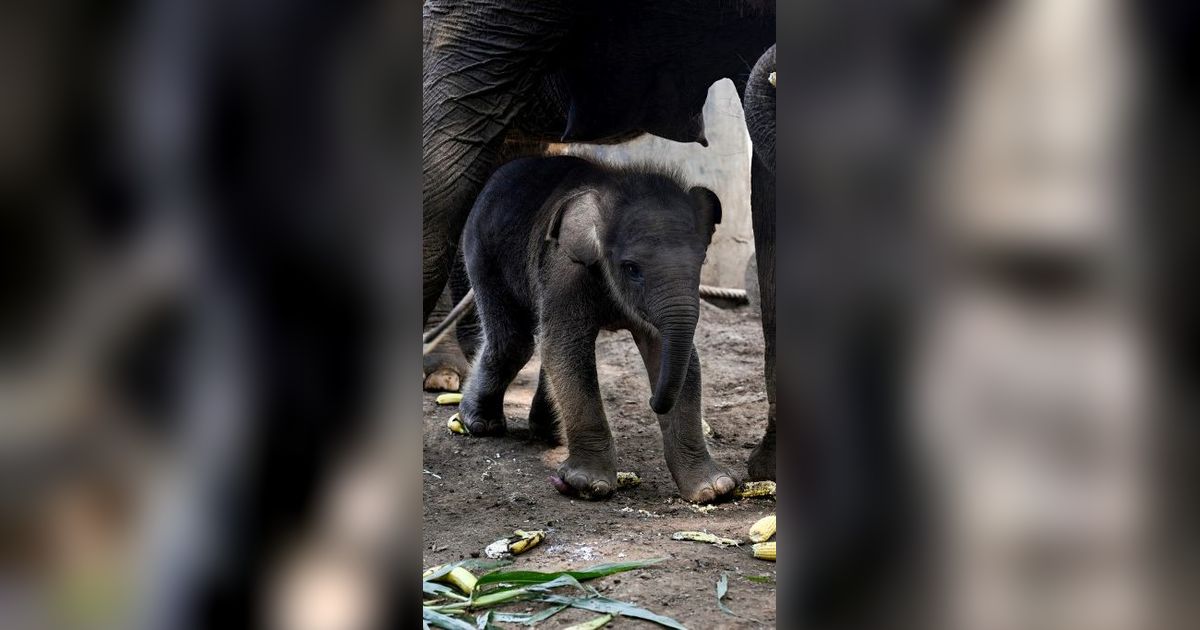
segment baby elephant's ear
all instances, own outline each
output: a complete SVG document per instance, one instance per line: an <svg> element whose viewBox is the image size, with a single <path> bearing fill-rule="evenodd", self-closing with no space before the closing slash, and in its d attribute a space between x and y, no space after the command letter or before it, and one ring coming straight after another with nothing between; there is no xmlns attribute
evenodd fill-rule
<svg viewBox="0 0 1200 630"><path fill-rule="evenodd" d="M572 193L560 201L554 210L547 234L546 240L555 242L574 262L589 266L599 261L601 255L600 228L600 198L595 190L587 189Z"/></svg>
<svg viewBox="0 0 1200 630"><path fill-rule="evenodd" d="M716 226L721 220L721 203L716 194L707 188L698 186L690 189L689 194L697 208L700 227L708 231L710 237Z"/></svg>

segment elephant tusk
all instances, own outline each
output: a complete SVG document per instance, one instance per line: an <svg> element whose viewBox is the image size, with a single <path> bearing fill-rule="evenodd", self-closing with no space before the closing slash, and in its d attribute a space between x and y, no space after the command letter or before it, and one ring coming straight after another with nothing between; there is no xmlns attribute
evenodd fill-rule
<svg viewBox="0 0 1200 630"><path fill-rule="evenodd" d="M771 87L776 87L776 72L771 72L768 78L769 83L773 86Z"/></svg>

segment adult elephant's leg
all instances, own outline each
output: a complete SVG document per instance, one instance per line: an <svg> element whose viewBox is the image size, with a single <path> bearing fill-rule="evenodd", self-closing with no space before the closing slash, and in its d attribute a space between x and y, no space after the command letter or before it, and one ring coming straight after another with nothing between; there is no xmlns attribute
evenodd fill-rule
<svg viewBox="0 0 1200 630"><path fill-rule="evenodd" d="M776 479L776 382L775 365L776 361L775 288L775 177L773 172L768 171L756 160L752 167L752 214L759 282L765 352L764 369L768 403L768 414L766 431L760 443L752 453L748 462L749 479Z"/></svg>
<svg viewBox="0 0 1200 630"><path fill-rule="evenodd" d="M469 361L460 345L460 338L465 316L455 325L455 330L443 335L435 348L423 356L423 387L425 391L436 391L459 392L469 369ZM452 272L450 284L438 300L430 316L430 321L425 327L426 333L447 318L458 301L453 290L454 281L456 272Z"/></svg>
<svg viewBox="0 0 1200 630"><path fill-rule="evenodd" d="M756 260L758 272L765 351L765 375L768 403L767 429L760 443L752 453L748 463L748 472L751 479L775 479L776 407L775 345L776 337L775 314L775 153L775 89L769 78L775 71L775 49L773 45L758 61L746 86L744 100L747 124L754 148L751 177L752 183L751 201Z"/></svg>
<svg viewBox="0 0 1200 630"><path fill-rule="evenodd" d="M519 8L498 2L431 0L424 7L423 104L423 319L427 319L445 286L461 231L475 198L498 161L504 138L545 72L550 53L564 37L571 15L570 3L554 0L521 3Z"/></svg>

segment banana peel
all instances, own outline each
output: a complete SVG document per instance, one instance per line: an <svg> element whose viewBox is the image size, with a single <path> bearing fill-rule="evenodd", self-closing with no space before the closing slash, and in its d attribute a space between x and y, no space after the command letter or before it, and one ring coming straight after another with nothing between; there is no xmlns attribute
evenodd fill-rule
<svg viewBox="0 0 1200 630"><path fill-rule="evenodd" d="M497 540L487 546L484 551L485 556L492 559L499 559L521 554L540 544L545 539L545 530L535 530L527 531L518 529L514 531L512 536Z"/></svg>
<svg viewBox="0 0 1200 630"><path fill-rule="evenodd" d="M447 427L450 432L462 435L469 435L470 433L466 426L460 421L459 414L455 413L447 422Z"/></svg>
<svg viewBox="0 0 1200 630"><path fill-rule="evenodd" d="M435 402L439 405L455 405L460 404L463 397L462 393L445 393L437 396Z"/></svg>
<svg viewBox="0 0 1200 630"><path fill-rule="evenodd" d="M470 571L462 567L455 567L445 574L433 581L446 583L452 585L465 595L471 595L475 588L477 579ZM445 565L437 565L423 572L423 578L427 578Z"/></svg>

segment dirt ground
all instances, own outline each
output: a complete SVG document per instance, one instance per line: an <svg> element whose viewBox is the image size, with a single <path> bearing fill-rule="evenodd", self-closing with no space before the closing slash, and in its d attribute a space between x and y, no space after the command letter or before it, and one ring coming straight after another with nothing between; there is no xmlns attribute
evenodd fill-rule
<svg viewBox="0 0 1200 630"><path fill-rule="evenodd" d="M566 456L566 448L528 441L526 416L536 386L538 365L535 357L509 389L505 404L510 434L503 438L472 438L449 433L445 424L457 408L436 406L434 393L424 394L423 530L425 566L460 560L482 552L484 546L517 528L548 530L547 540L538 547L516 558L513 568L541 570L577 569L600 563L661 557L667 560L652 567L612 576L591 582L604 594L674 618L691 629L775 627L775 563L751 558L748 544L738 548L719 548L708 544L670 540L671 533L681 530L705 530L722 536L743 539L750 524L776 509L771 499L745 499L708 508L681 500L664 462L660 432L648 402L651 386L629 333L603 333L597 345L598 368L605 409L617 444L618 470L638 472L644 482L601 502L573 500L558 494L546 479ZM705 417L715 432L708 445L714 457L744 475L746 460L764 430L767 403L762 379L763 341L756 306L723 310L704 303L695 341L702 361ZM551 618L545 625L557 628L595 617L596 613L569 609ZM714 586L722 573L729 574L729 590L724 601L733 612L757 621L731 616L718 609ZM646 621L617 617L609 628L659 627ZM531 611L544 606L518 603L500 610ZM749 581L746 576L770 576L770 584Z"/></svg>

